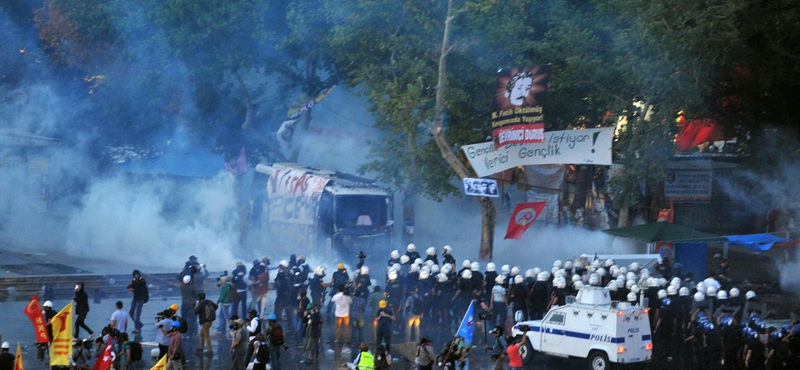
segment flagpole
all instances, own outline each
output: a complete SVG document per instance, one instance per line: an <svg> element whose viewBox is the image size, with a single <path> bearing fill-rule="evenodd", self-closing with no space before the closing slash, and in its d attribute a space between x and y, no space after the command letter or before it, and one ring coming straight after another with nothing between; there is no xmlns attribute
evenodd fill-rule
<svg viewBox="0 0 800 370"><path fill-rule="evenodd" d="M448 351L445 358L441 368L443 369L447 362L454 346L456 345L456 341L461 331L461 329L464 325L465 321L467 321L471 310L474 315L474 304L475 300L471 300L464 317L463 317L458 329L452 341L450 346L448 347ZM466 340L465 343L466 345Z"/></svg>

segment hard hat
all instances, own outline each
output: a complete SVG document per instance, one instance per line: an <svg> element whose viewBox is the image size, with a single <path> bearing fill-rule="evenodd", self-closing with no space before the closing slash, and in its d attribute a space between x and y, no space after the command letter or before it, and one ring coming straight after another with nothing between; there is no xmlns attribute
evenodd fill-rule
<svg viewBox="0 0 800 370"><path fill-rule="evenodd" d="M10 347L9 342L6 341L5 343L4 341L0 347L2 349L10 349Z"/></svg>
<svg viewBox="0 0 800 370"><path fill-rule="evenodd" d="M480 264L477 262L472 262L470 268L473 271L479 271L480 269Z"/></svg>
<svg viewBox="0 0 800 370"><path fill-rule="evenodd" d="M415 244L411 243L407 245L407 252L415 252L416 250Z"/></svg>
<svg viewBox="0 0 800 370"><path fill-rule="evenodd" d="M398 275L396 271L393 270L388 273L388 279L391 281L393 281L397 279L398 277Z"/></svg>
<svg viewBox="0 0 800 370"><path fill-rule="evenodd" d="M289 262L286 260L281 260L279 264L281 265L279 266L287 267L289 266ZM343 269L343 265L342 263L342 267Z"/></svg>
<svg viewBox="0 0 800 370"><path fill-rule="evenodd" d="M180 328L180 321L176 320L177 321L172 321L171 326L174 328Z"/></svg>
<svg viewBox="0 0 800 370"><path fill-rule="evenodd" d="M519 274L520 272L520 268L517 266L515 266L511 268L511 272L510 272L512 276L515 276Z"/></svg>
<svg viewBox="0 0 800 370"><path fill-rule="evenodd" d="M410 271L413 272L418 272L419 270L419 265L415 264L412 264L410 268Z"/></svg>
<svg viewBox="0 0 800 370"><path fill-rule="evenodd" d="M369 273L369 267L365 266L363 266L362 268L361 266L360 273L362 275L368 275Z"/></svg>
<svg viewBox="0 0 800 370"><path fill-rule="evenodd" d="M421 280L425 280L429 278L431 272L424 270L420 272L419 279Z"/></svg>
<svg viewBox="0 0 800 370"><path fill-rule="evenodd" d="M537 281L547 281L547 276L545 272L540 272L537 276Z"/></svg>
<svg viewBox="0 0 800 370"><path fill-rule="evenodd" d="M394 259L399 259L400 257L399 251L397 250L393 250L391 253L391 258Z"/></svg>
<svg viewBox="0 0 800 370"><path fill-rule="evenodd" d="M594 286L600 285L599 284L600 280L599 279L597 276L591 276L589 279L589 285Z"/></svg>
<svg viewBox="0 0 800 370"><path fill-rule="evenodd" d="M553 266L559 268L561 268L563 265L562 261L560 260L555 260Z"/></svg>
<svg viewBox="0 0 800 370"><path fill-rule="evenodd" d="M504 274L509 274L510 272L510 266L506 264L501 267L501 273Z"/></svg>
<svg viewBox="0 0 800 370"><path fill-rule="evenodd" d="M387 301L385 300L380 300L379 303L379 308L386 308L387 306Z"/></svg>
<svg viewBox="0 0 800 370"><path fill-rule="evenodd" d="M715 297L717 293L716 287L710 286L706 288L706 296L713 297Z"/></svg>
<svg viewBox="0 0 800 370"><path fill-rule="evenodd" d="M315 268L315 273L316 275L321 276L325 275L325 268L321 266L317 266L319 267Z"/></svg>
<svg viewBox="0 0 800 370"><path fill-rule="evenodd" d="M690 294L690 290L686 287L681 287L679 290L679 295L683 297L689 296Z"/></svg>
<svg viewBox="0 0 800 370"><path fill-rule="evenodd" d="M738 288L734 287L732 289L731 287L729 294L730 292L730 298L735 298L739 296L740 292Z"/></svg>
<svg viewBox="0 0 800 370"><path fill-rule="evenodd" d="M612 259L606 259L604 266L606 267L610 267L614 265L615 265L615 261Z"/></svg>
<svg viewBox="0 0 800 370"><path fill-rule="evenodd" d="M632 293L638 294L640 291L640 289L638 285L634 284L629 288Z"/></svg>
<svg viewBox="0 0 800 370"><path fill-rule="evenodd" d="M670 306L672 302L673 301L669 298L663 298L662 301L662 306Z"/></svg>
<svg viewBox="0 0 800 370"><path fill-rule="evenodd" d="M439 265L434 264L434 265L430 267L430 272L434 274L439 273L440 269Z"/></svg>
<svg viewBox="0 0 800 370"><path fill-rule="evenodd" d="M187 275L185 275L182 280L184 284L189 284L191 280L191 276Z"/></svg>
<svg viewBox="0 0 800 370"><path fill-rule="evenodd" d="M525 273L525 278L534 277L536 276L533 269L527 269Z"/></svg>
<svg viewBox="0 0 800 370"><path fill-rule="evenodd" d="M469 270L465 270L461 273L461 277L465 279L471 279L472 277L472 272Z"/></svg>
<svg viewBox="0 0 800 370"><path fill-rule="evenodd" d="M637 300L637 294L633 292L629 292L627 296L627 301L630 302L636 302Z"/></svg>
<svg viewBox="0 0 800 370"><path fill-rule="evenodd" d="M277 318L276 314L272 313L270 313L267 318L269 320L276 320L277 322Z"/></svg>
<svg viewBox="0 0 800 370"><path fill-rule="evenodd" d="M573 262L570 260L568 260L564 262L564 268L568 270L571 270L573 267Z"/></svg>
<svg viewBox="0 0 800 370"><path fill-rule="evenodd" d="M745 296L748 300L756 297L756 293L752 290L748 290L750 291L747 291Z"/></svg>
<svg viewBox="0 0 800 370"><path fill-rule="evenodd" d="M179 305L175 303L173 303L169 308L174 311L179 311Z"/></svg>
<svg viewBox="0 0 800 370"><path fill-rule="evenodd" d="M666 291L668 296L673 296L678 294L678 289L674 286L671 285L667 287Z"/></svg>
<svg viewBox="0 0 800 370"><path fill-rule="evenodd" d="M426 249L426 254L430 256L434 256L436 255L436 251L434 247L430 247Z"/></svg>
<svg viewBox="0 0 800 370"><path fill-rule="evenodd" d="M467 259L462 262L462 267L465 268L470 268L471 265L471 261Z"/></svg>
<svg viewBox="0 0 800 370"><path fill-rule="evenodd" d="M47 307L51 308L53 307L53 303L49 300L44 302L43 307Z"/></svg>
<svg viewBox="0 0 800 370"><path fill-rule="evenodd" d="M407 255L402 255L400 258L401 265L402 264L406 264L410 261L410 257Z"/></svg>
<svg viewBox="0 0 800 370"><path fill-rule="evenodd" d="M498 284L503 284L505 281L502 275L498 275L495 279L495 283Z"/></svg>
<svg viewBox="0 0 800 370"><path fill-rule="evenodd" d="M663 299L667 297L667 291L663 289L662 289L657 292L657 296L659 299Z"/></svg>
<svg viewBox="0 0 800 370"><path fill-rule="evenodd" d="M705 297L705 295L699 291L695 293L693 298L696 302L700 302L704 301Z"/></svg>
<svg viewBox="0 0 800 370"><path fill-rule="evenodd" d="M496 264L492 262L489 262L486 266L486 271L491 272L496 270Z"/></svg>
<svg viewBox="0 0 800 370"><path fill-rule="evenodd" d="M617 291L618 289L617 281L616 280L612 280L607 284L607 288L611 291Z"/></svg>
<svg viewBox="0 0 800 370"><path fill-rule="evenodd" d="M514 281L515 284L522 284L524 282L524 278L520 275L516 275L518 276L515 276Z"/></svg>
<svg viewBox="0 0 800 370"><path fill-rule="evenodd" d="M704 324L704 328L706 332L711 332L715 329L715 325L711 322L707 322Z"/></svg>
<svg viewBox="0 0 800 370"><path fill-rule="evenodd" d="M452 247L448 245L445 245L443 248L443 254L446 254L451 252L452 251Z"/></svg>
<svg viewBox="0 0 800 370"><path fill-rule="evenodd" d="M448 279L446 274L441 274L441 273L437 275L438 277L438 281L439 283L443 283L447 282Z"/></svg>
<svg viewBox="0 0 800 370"><path fill-rule="evenodd" d="M573 283L573 286L575 290L579 290L583 288L584 287L584 283L580 281Z"/></svg>

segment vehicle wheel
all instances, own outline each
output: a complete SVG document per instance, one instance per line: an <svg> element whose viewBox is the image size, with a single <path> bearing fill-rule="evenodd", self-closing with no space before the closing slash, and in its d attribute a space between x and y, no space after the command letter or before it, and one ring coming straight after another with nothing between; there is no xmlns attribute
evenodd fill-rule
<svg viewBox="0 0 800 370"><path fill-rule="evenodd" d="M601 351L594 351L589 354L588 360L588 370L611 370L611 364L608 359L607 355Z"/></svg>
<svg viewBox="0 0 800 370"><path fill-rule="evenodd" d="M523 365L527 365L533 362L535 355L535 351L529 341L526 341L524 345L519 348L520 355ZM517 341L521 340L521 335L519 335L515 338Z"/></svg>

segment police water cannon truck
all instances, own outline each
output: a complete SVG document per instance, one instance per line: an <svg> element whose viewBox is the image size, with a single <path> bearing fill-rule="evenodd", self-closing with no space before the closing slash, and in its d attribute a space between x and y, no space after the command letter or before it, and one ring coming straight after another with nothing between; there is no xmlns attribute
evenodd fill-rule
<svg viewBox="0 0 800 370"><path fill-rule="evenodd" d="M515 315L517 321L511 332L516 339L525 334L529 337L525 346L519 349L524 364L532 362L535 352L558 357L586 359L589 370L608 370L615 364L643 365L652 359L652 340L647 308L625 302L611 301L608 288L586 286L580 290L574 300L562 306L555 306L546 313L542 320L521 321L521 311ZM528 328L527 333L520 329Z"/></svg>

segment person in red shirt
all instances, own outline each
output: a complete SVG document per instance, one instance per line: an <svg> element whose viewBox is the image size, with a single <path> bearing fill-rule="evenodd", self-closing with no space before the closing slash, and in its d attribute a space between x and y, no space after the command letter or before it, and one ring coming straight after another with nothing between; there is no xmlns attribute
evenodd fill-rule
<svg viewBox="0 0 800 370"><path fill-rule="evenodd" d="M519 347L525 345L527 338L527 328L523 326L521 329L523 334L520 342L518 343L510 338L508 347L506 351L509 359L509 370L520 370L522 367L522 361L519 350Z"/></svg>

